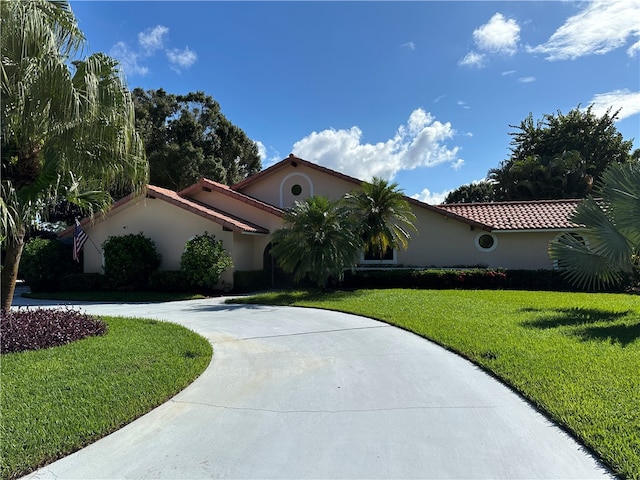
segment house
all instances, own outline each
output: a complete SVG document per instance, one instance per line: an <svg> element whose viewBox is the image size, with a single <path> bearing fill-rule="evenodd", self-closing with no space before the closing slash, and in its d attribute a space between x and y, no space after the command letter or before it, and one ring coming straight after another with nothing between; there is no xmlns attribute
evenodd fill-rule
<svg viewBox="0 0 640 480"><path fill-rule="evenodd" d="M157 250L163 257L162 270L177 270L185 243L191 238L206 231L216 236L232 257L235 270L262 270L269 261L271 234L282 226L284 211L297 201L319 194L335 199L360 186L362 181L291 155L278 163L230 187L205 179L179 192L149 185L144 196L128 196L116 203L107 215L83 219L81 224L95 245L99 247L108 237L141 232L155 242ZM580 228L568 220L580 200L562 200L473 204L431 205L406 197L416 217L416 229L407 251L393 251L383 260L361 257L359 266L381 266L443 267L478 266L512 269L550 269L554 266L547 254L547 243L560 233ZM100 248L84 247L84 272L102 272L103 260ZM226 271L221 280L230 285L233 281L233 271ZM69 237L74 231L71 227L60 235Z"/></svg>

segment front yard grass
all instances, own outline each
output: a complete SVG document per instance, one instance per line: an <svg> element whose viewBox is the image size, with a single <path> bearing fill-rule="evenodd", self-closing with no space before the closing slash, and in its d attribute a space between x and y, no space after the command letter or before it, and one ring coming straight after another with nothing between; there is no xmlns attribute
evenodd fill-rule
<svg viewBox="0 0 640 480"><path fill-rule="evenodd" d="M640 479L640 296L617 294L594 294L520 291L408 290L397 289L326 293L298 292L270 293L233 301L238 302L296 305L337 310L378 319L416 333L457 352L496 375L582 441L621 477Z"/></svg>
<svg viewBox="0 0 640 480"><path fill-rule="evenodd" d="M0 438L1 475L3 479L16 478L77 450L116 430L169 399L183 389L205 370L212 356L212 347L206 339L178 325L152 320L105 317L109 331L103 336L91 337L59 347L1 355L0 402L1 407Z"/></svg>

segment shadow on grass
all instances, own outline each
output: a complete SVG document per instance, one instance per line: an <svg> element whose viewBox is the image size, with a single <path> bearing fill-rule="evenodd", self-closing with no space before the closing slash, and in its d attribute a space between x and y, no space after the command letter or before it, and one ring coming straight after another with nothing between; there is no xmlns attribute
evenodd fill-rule
<svg viewBox="0 0 640 480"><path fill-rule="evenodd" d="M639 339L640 339L640 323L630 325L626 324L587 327L576 330L575 335L584 341L594 340L607 341L614 343L620 343L621 346L625 347Z"/></svg>
<svg viewBox="0 0 640 480"><path fill-rule="evenodd" d="M280 305L284 306L293 305L299 302L314 301L320 301L328 299L335 300L339 300L345 298L353 298L361 294L359 291L304 290L296 291L279 291L262 293L245 297L228 299L225 303L240 304Z"/></svg>
<svg viewBox="0 0 640 480"><path fill-rule="evenodd" d="M570 333L584 341L596 340L617 343L626 346L640 338L640 320L636 323L620 322L616 324L610 324L622 320L634 313L630 310L619 312L610 311L601 309L576 307L575 308L540 309L530 308L522 309L521 312L538 314L537 318L523 322L523 326L530 328L547 329L563 327L574 327Z"/></svg>

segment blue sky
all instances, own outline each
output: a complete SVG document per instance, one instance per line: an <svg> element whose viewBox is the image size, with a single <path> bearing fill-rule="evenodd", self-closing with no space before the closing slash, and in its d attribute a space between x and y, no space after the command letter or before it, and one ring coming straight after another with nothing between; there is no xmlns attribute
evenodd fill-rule
<svg viewBox="0 0 640 480"><path fill-rule="evenodd" d="M259 144L265 168L292 152L305 159L367 181L374 175L398 182L407 195L438 204L451 189L484 178L487 172L509 156L510 125L517 125L531 113L535 117L592 105L596 114L604 113L608 107L622 108L617 127L626 140L634 139L634 148L640 148L640 0L572 1L497 1L351 2L85 1L70 1L88 42L88 53L102 51L120 60L129 88L160 89L177 94L201 90L218 101L225 116Z"/></svg>

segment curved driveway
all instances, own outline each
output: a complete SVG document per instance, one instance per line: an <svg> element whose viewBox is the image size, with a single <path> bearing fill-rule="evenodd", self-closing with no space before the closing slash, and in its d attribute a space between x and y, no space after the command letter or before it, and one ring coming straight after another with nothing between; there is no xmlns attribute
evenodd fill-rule
<svg viewBox="0 0 640 480"><path fill-rule="evenodd" d="M320 310L283 307L224 305L220 298L160 304L87 304L80 307L88 313L154 318L176 322L202 334L213 343L214 355L210 366L194 383L164 405L84 449L30 474L28 478L86 479L101 478L164 479L231 478L306 478L571 479L610 478L609 474L573 440L507 388L465 360L411 333L362 317ZM16 299L19 304L32 300Z"/></svg>

